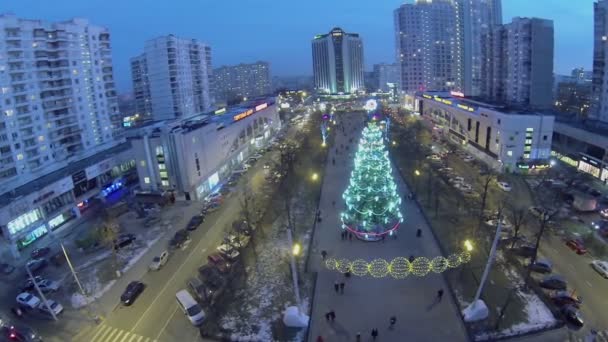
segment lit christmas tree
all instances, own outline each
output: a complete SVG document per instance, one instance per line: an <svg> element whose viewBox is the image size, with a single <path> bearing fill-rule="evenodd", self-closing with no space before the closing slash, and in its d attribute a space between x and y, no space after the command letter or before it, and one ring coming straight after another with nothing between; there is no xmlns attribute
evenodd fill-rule
<svg viewBox="0 0 608 342"><path fill-rule="evenodd" d="M383 138L383 129L372 120L364 130L355 156L354 165L349 184L343 195L347 209L341 213L342 228L347 229L356 234L361 239L375 241L381 239L385 234L393 235L400 224L404 220L399 208L401 201L392 174L392 170Z"/></svg>

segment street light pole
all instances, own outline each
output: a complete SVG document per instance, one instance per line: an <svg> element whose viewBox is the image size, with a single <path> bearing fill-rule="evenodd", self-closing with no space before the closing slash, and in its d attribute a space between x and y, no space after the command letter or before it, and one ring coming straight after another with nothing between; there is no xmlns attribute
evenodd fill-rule
<svg viewBox="0 0 608 342"><path fill-rule="evenodd" d="M299 314L302 314L301 305L300 290L299 290L297 270L295 259L294 251L290 249L290 261L293 285L297 309ZM291 227L287 227L287 234L288 244L291 248L293 245L293 241Z"/></svg>
<svg viewBox="0 0 608 342"><path fill-rule="evenodd" d="M38 294L41 298L44 304L55 321L59 321L54 311L48 303L48 302L44 294L40 289L29 267L30 266L26 264L26 270L28 274L28 275L33 283L36 290Z"/></svg>
<svg viewBox="0 0 608 342"><path fill-rule="evenodd" d="M83 297L84 300L87 300L87 296L85 291L78 277L69 257L66 249L62 242L60 241L60 245L65 258L71 272L78 286L80 292ZM86 303L86 310L89 317L90 318L95 322L99 322L99 317L92 314L90 306L89 308L89 303Z"/></svg>

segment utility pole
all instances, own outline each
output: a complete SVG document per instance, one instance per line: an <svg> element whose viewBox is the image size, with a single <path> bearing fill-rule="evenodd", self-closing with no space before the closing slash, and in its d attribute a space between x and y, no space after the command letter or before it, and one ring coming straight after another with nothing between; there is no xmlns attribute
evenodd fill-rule
<svg viewBox="0 0 608 342"><path fill-rule="evenodd" d="M55 321L59 321L54 311L48 303L48 302L42 291L40 289L28 265L26 263L26 270L28 274L28 275L33 283L36 290L38 294L42 300L47 309L52 316Z"/></svg>
<svg viewBox="0 0 608 342"><path fill-rule="evenodd" d="M290 261L293 285L296 302L296 305L298 309L298 313L301 315L302 314L301 305L300 291L299 289L297 269L295 259L293 248L290 253ZM290 248L294 247L293 242L291 227L287 227L287 237Z"/></svg>
<svg viewBox="0 0 608 342"><path fill-rule="evenodd" d="M66 249L62 242L61 241L59 242L68 265L71 272L78 286L80 292L84 299L86 300L87 296L85 291L78 277L69 257ZM99 317L93 315L90 308L89 307L88 303L84 306L86 306L87 313L89 317L90 318L97 323L99 322Z"/></svg>

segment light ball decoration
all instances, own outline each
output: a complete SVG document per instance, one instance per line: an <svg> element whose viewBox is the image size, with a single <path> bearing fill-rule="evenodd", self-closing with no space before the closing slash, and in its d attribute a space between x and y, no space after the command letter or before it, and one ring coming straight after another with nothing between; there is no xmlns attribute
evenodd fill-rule
<svg viewBox="0 0 608 342"><path fill-rule="evenodd" d="M337 262L336 260L332 258L328 258L327 260L326 258L325 264L328 269L333 271L337 269Z"/></svg>
<svg viewBox="0 0 608 342"><path fill-rule="evenodd" d="M451 254L448 258L448 266L451 268L455 268L461 265L461 258L459 254Z"/></svg>
<svg viewBox="0 0 608 342"><path fill-rule="evenodd" d="M471 254L469 252L465 251L463 251L460 255L461 264L462 263L468 263L471 259Z"/></svg>
<svg viewBox="0 0 608 342"><path fill-rule="evenodd" d="M424 276L429 273L431 265L430 261L428 258L424 257L417 257L412 264L411 274L418 276Z"/></svg>
<svg viewBox="0 0 608 342"><path fill-rule="evenodd" d="M368 274L369 270L367 261L366 261L362 259L356 259L355 261L351 263L351 270L352 274L359 276L364 276Z"/></svg>
<svg viewBox="0 0 608 342"><path fill-rule="evenodd" d="M374 259L369 265L369 272L373 277L378 278L385 277L389 272L389 264L386 260L382 259Z"/></svg>
<svg viewBox="0 0 608 342"><path fill-rule="evenodd" d="M398 279L404 279L410 274L411 270L411 265L408 259L404 257L397 257L391 261L389 268L390 274L393 278Z"/></svg>
<svg viewBox="0 0 608 342"><path fill-rule="evenodd" d="M344 273L348 272L351 268L351 264L349 260L347 259L339 259L336 264L336 268L340 273Z"/></svg>
<svg viewBox="0 0 608 342"><path fill-rule="evenodd" d="M435 273L441 273L445 271L448 267L448 261L445 257L441 256L436 256L438 257L433 258L431 262L431 270Z"/></svg>

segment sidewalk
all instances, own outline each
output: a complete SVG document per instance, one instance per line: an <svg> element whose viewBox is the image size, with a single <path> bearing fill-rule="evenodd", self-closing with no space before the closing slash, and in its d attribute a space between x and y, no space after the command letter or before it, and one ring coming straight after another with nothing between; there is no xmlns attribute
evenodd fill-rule
<svg viewBox="0 0 608 342"><path fill-rule="evenodd" d="M394 177L402 195L404 222L399 230L398 239L387 238L385 242L361 242L355 238L351 241L341 241L339 213L343 206L342 194L348 184L353 160L360 133L363 116L359 114L351 114L348 120L344 121L346 136L339 129L328 160L336 159L336 164L327 163L320 205L323 221L317 224L309 268L318 272L309 336L309 341L314 342L320 334L327 341L355 341L356 332L361 332L362 341L370 340L371 328L378 328L380 341L403 341L405 337L413 341L467 341L467 336L458 311L450 297L442 275L430 274L422 278L411 276L399 281L391 277L377 278L352 276L347 280L340 274L327 269L322 265L321 250L327 250L329 258L354 260L360 258L369 262L379 257L390 262L394 257L425 256L431 258L440 255L439 249L416 206L405 195L409 192L396 173ZM346 282L344 295L336 294L333 287L335 281ZM335 323L326 322L324 314L333 309L336 315ZM437 291L443 288L446 294L441 302L435 301ZM397 322L393 330L389 330L389 317L397 316ZM350 147L348 152L341 148L337 156L334 151L342 144ZM415 232L418 227L423 231L422 238L415 238ZM332 200L336 203L333 209Z"/></svg>

